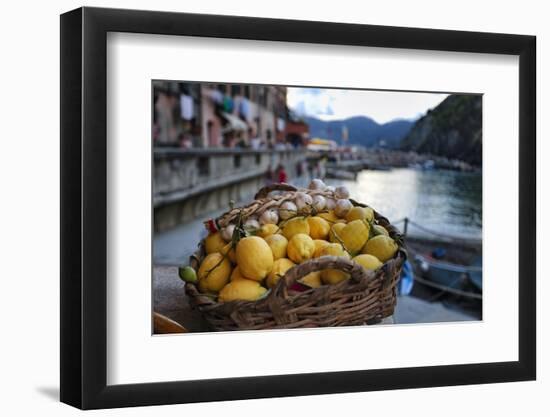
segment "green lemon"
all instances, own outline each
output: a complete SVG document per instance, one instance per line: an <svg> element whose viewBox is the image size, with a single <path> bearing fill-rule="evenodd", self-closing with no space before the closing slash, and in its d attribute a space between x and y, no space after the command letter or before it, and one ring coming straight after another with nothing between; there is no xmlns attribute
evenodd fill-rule
<svg viewBox="0 0 550 417"><path fill-rule="evenodd" d="M186 267L180 267L178 273L179 271L179 276L183 281L191 283L196 283L197 281L197 276L196 272L193 268L189 266L184 266Z"/></svg>

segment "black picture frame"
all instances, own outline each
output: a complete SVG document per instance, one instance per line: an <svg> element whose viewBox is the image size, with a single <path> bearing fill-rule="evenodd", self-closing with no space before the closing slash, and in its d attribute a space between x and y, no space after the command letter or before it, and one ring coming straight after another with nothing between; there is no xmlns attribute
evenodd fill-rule
<svg viewBox="0 0 550 417"><path fill-rule="evenodd" d="M536 118L536 38L532 36L288 20L96 8L84 7L61 15L61 310L61 401L83 409L103 408L291 396L532 380L536 378ZM107 32L121 32L329 44L515 55L519 56L519 216L521 220L519 231L519 361L507 362L268 376L107 386L106 382L107 368L106 259L107 236L106 49Z"/></svg>

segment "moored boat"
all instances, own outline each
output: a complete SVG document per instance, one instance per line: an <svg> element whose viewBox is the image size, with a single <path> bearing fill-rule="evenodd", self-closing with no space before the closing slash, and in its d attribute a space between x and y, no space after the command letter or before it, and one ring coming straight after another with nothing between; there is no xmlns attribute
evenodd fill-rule
<svg viewBox="0 0 550 417"><path fill-rule="evenodd" d="M478 298L482 290L482 270L481 266L471 265L460 265L448 262L442 262L430 256L416 254L414 258L415 263L420 273L416 275L425 279L424 283L446 291L469 297Z"/></svg>
<svg viewBox="0 0 550 417"><path fill-rule="evenodd" d="M430 231L433 237L419 236L412 236L407 233L410 226L414 226L417 224L408 219L404 219L407 248L414 268L414 280L419 283L450 294L475 299L481 299L482 293L482 247L480 239L467 239L449 236ZM428 231L424 227L424 232Z"/></svg>

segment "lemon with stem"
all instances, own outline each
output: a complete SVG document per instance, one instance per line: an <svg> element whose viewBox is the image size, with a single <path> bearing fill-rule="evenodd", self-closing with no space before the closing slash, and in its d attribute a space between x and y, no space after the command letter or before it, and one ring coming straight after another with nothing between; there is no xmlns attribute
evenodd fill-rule
<svg viewBox="0 0 550 417"><path fill-rule="evenodd" d="M210 293L215 293L222 289L226 285L229 280L230 275L232 271L229 259L220 253L216 252L206 256L199 267L197 274L199 282L199 288L201 292Z"/></svg>

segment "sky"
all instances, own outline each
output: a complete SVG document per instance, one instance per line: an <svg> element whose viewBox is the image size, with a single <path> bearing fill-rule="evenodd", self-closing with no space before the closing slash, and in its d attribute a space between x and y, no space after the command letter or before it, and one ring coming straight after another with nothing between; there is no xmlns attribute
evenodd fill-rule
<svg viewBox="0 0 550 417"><path fill-rule="evenodd" d="M427 110L432 109L446 98L448 94L360 90L327 89L319 88L304 88L288 87L287 92L287 106L301 116L312 116L324 120L340 120L355 116L367 116L381 124L397 119L415 120L425 114Z"/></svg>

